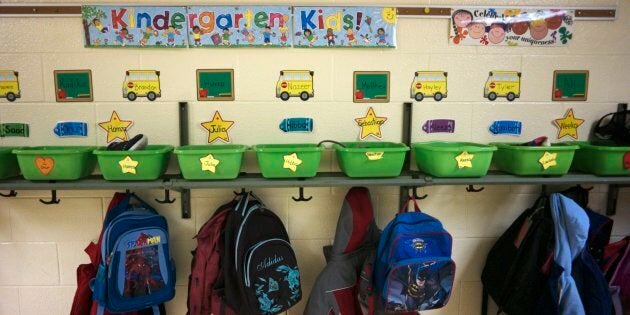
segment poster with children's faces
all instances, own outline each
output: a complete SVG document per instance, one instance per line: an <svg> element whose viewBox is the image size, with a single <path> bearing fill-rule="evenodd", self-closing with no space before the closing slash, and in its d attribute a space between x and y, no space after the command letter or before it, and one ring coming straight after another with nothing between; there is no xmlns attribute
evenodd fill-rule
<svg viewBox="0 0 630 315"><path fill-rule="evenodd" d="M514 8L510 9L500 8L460 8L452 10L449 42L453 45L496 46L561 46L568 45L573 37L573 30L574 10L547 9L535 8Z"/></svg>
<svg viewBox="0 0 630 315"><path fill-rule="evenodd" d="M189 6L188 11L189 26L188 36L190 47L262 47L266 46L273 47L291 47L291 6Z"/></svg>
<svg viewBox="0 0 630 315"><path fill-rule="evenodd" d="M397 45L395 33L397 17L396 8L390 7L294 7L294 33L293 41L294 47L308 48L317 47L352 47L363 48L367 47L386 48L393 48Z"/></svg>
<svg viewBox="0 0 630 315"><path fill-rule="evenodd" d="M85 37L85 47L162 47L167 48L188 46L187 37L187 16L186 7L171 7L157 6L153 7L131 6L106 6L84 5L82 9L83 24Z"/></svg>

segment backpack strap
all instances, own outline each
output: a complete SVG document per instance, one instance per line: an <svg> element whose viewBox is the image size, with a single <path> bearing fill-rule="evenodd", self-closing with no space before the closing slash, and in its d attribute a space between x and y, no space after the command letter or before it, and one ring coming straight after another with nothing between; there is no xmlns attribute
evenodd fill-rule
<svg viewBox="0 0 630 315"><path fill-rule="evenodd" d="M488 305L488 299L489 295L487 290L485 286L482 285L482 298L481 311L481 315L487 315Z"/></svg>
<svg viewBox="0 0 630 315"><path fill-rule="evenodd" d="M408 212L408 207L410 202L413 201L414 207L414 212L422 212L417 202L417 199L413 196L409 196L409 198L407 201L399 211L398 214Z"/></svg>

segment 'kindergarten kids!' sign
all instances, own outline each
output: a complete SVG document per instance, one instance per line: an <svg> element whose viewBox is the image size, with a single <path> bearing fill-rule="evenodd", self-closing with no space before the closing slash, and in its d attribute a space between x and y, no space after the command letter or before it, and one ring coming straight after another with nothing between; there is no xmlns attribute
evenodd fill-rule
<svg viewBox="0 0 630 315"><path fill-rule="evenodd" d="M113 6L99 6L87 5L82 7L82 13L86 47L187 47L187 15L185 7L169 7Z"/></svg>
<svg viewBox="0 0 630 315"><path fill-rule="evenodd" d="M291 46L291 6L286 6L189 6L188 11L188 35L190 47L221 47L241 46L245 47L254 46L273 46L278 47Z"/></svg>
<svg viewBox="0 0 630 315"><path fill-rule="evenodd" d="M294 47L395 47L396 9L391 7L324 7L294 7L293 15L294 19L294 37L293 41Z"/></svg>
<svg viewBox="0 0 630 315"><path fill-rule="evenodd" d="M511 46L560 46L567 45L572 39L574 10L564 10L533 8L529 9L521 8L504 9L494 8L464 8L452 10L449 43L456 45L479 45L490 46L494 45Z"/></svg>

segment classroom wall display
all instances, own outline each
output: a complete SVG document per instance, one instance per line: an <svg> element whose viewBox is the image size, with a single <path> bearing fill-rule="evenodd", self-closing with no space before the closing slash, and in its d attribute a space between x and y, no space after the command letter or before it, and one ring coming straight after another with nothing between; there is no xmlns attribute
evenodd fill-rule
<svg viewBox="0 0 630 315"><path fill-rule="evenodd" d="M422 126L422 130L426 133L455 133L455 120L449 119L434 119L432 120L427 120Z"/></svg>
<svg viewBox="0 0 630 315"><path fill-rule="evenodd" d="M292 27L290 6L190 6L187 8L189 23L188 35L190 47L284 47L291 46L291 39Z"/></svg>
<svg viewBox="0 0 630 315"><path fill-rule="evenodd" d="M91 70L54 70L55 92L56 102L89 102L93 101L92 79Z"/></svg>
<svg viewBox="0 0 630 315"><path fill-rule="evenodd" d="M0 126L0 137L29 137L29 124L23 123L2 123Z"/></svg>
<svg viewBox="0 0 630 315"><path fill-rule="evenodd" d="M81 7L85 40L85 47L187 47L187 16L186 7L148 6L111 6L85 5Z"/></svg>
<svg viewBox="0 0 630 315"><path fill-rule="evenodd" d="M568 136L578 141L578 128L584 123L584 119L579 119L574 116L574 112L572 108L568 109L563 118L554 119L553 123L558 129L557 139L560 139L566 136Z"/></svg>
<svg viewBox="0 0 630 315"><path fill-rule="evenodd" d="M279 129L284 132L298 132L309 133L313 131L314 122L312 118L300 117L293 118L286 118L281 121L279 125Z"/></svg>
<svg viewBox="0 0 630 315"><path fill-rule="evenodd" d="M13 70L0 70L0 98L5 98L9 101L12 102L21 97L21 94L19 86L18 72Z"/></svg>
<svg viewBox="0 0 630 315"><path fill-rule="evenodd" d="M130 101L134 101L139 97L146 97L150 101L154 101L157 97L161 97L161 90L159 77L160 75L160 71L152 70L126 70L122 88L123 93L121 97L126 98Z"/></svg>
<svg viewBox="0 0 630 315"><path fill-rule="evenodd" d="M116 140L125 141L129 140L128 131L134 122L131 120L122 120L116 111L113 111L109 120L102 122L98 123L99 127L106 131L106 143L110 143Z"/></svg>
<svg viewBox="0 0 630 315"><path fill-rule="evenodd" d="M489 130L493 135L509 135L520 136L522 131L522 121L506 120L497 120L490 125Z"/></svg>
<svg viewBox="0 0 630 315"><path fill-rule="evenodd" d="M353 101L356 103L388 103L390 96L389 90L390 90L390 71L354 71L353 88Z"/></svg>
<svg viewBox="0 0 630 315"><path fill-rule="evenodd" d="M586 101L588 92L589 70L555 70L553 76L553 84L552 101Z"/></svg>
<svg viewBox="0 0 630 315"><path fill-rule="evenodd" d="M88 137L88 126L86 122L70 121L61 121L56 123L55 127L53 129L53 133L57 136L61 138L70 137Z"/></svg>
<svg viewBox="0 0 630 315"><path fill-rule="evenodd" d="M410 97L417 101L421 101L426 97L431 97L440 102L442 99L447 97L447 72L441 71L416 71L411 84Z"/></svg>
<svg viewBox="0 0 630 315"><path fill-rule="evenodd" d="M449 42L453 45L496 46L567 46L572 39L573 31L574 10L535 8L459 8L452 9Z"/></svg>
<svg viewBox="0 0 630 315"><path fill-rule="evenodd" d="M301 100L306 101L310 98L315 96L314 93L314 83L313 81L314 71L306 70L281 70L276 86L276 97L286 102L291 97L300 97Z"/></svg>
<svg viewBox="0 0 630 315"><path fill-rule="evenodd" d="M208 143L212 143L218 140L220 140L226 143L230 143L231 141L229 135L229 129L233 127L235 121L228 121L223 119L219 111L215 111L215 113L211 121L203 122L202 121L201 125L204 129L208 131Z"/></svg>
<svg viewBox="0 0 630 315"><path fill-rule="evenodd" d="M235 99L234 90L234 69L197 69L196 73L197 83L197 100L202 101L232 101Z"/></svg>
<svg viewBox="0 0 630 315"><path fill-rule="evenodd" d="M499 97L504 97L509 101L514 101L515 99L520 97L520 87L521 73L516 71L491 71L484 86L484 97L491 101L495 101Z"/></svg>
<svg viewBox="0 0 630 315"><path fill-rule="evenodd" d="M294 21L294 38L293 43L294 47L308 48L313 47L349 47L360 48L371 47L394 48L396 44L396 29L397 15L396 8L390 7L336 7L319 6L315 7L293 7Z"/></svg>
<svg viewBox="0 0 630 315"><path fill-rule="evenodd" d="M378 139L382 138L381 126L387 121L387 117L380 117L376 115L372 107L370 107L367 112L365 116L356 118L354 119L357 124L360 128L359 135L359 139L363 140L369 136L372 136Z"/></svg>

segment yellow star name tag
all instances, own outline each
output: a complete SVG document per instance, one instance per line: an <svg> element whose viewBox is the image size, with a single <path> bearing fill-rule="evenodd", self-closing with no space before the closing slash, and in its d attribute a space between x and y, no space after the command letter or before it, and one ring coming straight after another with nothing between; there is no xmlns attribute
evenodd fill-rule
<svg viewBox="0 0 630 315"><path fill-rule="evenodd" d="M138 166L139 162L132 160L131 156L126 156L126 157L118 162L121 168L123 174L129 173L132 174L136 174L136 167Z"/></svg>
<svg viewBox="0 0 630 315"><path fill-rule="evenodd" d="M566 136L568 136L576 140L578 139L578 128L584 123L584 119L575 118L574 114L573 109L569 109L563 118L555 119L554 123L558 129L558 133L557 138L560 139Z"/></svg>
<svg viewBox="0 0 630 315"><path fill-rule="evenodd" d="M218 111L216 111L211 121L201 123L201 126L209 132L208 137L208 143L211 143L215 141L220 140L226 143L230 143L229 130L234 126L234 121L223 120L223 119Z"/></svg>
<svg viewBox="0 0 630 315"><path fill-rule="evenodd" d="M369 161L381 160L383 158L384 152L366 152L365 154Z"/></svg>
<svg viewBox="0 0 630 315"><path fill-rule="evenodd" d="M372 107L369 107L367 114L363 117L355 118L355 121L360 128L360 133L359 137L362 140L371 135L378 139L382 139L381 127L387 119L386 117L377 117Z"/></svg>
<svg viewBox="0 0 630 315"><path fill-rule="evenodd" d="M207 156L200 158L201 167L202 171L208 171L214 173L216 172L216 168L220 161L214 158L212 154L208 154Z"/></svg>
<svg viewBox="0 0 630 315"><path fill-rule="evenodd" d="M113 110L109 121L102 122L98 123L99 127L100 127L107 132L107 143L110 143L119 138L122 141L128 141L128 129L133 125L133 121L127 120L121 120L117 112Z"/></svg>
<svg viewBox="0 0 630 315"><path fill-rule="evenodd" d="M293 154L283 156L284 163L283 166L284 169L288 169L292 171L292 172L296 172L298 166L302 164L302 160L299 159L296 153L291 153Z"/></svg>
<svg viewBox="0 0 630 315"><path fill-rule="evenodd" d="M454 158L457 162L458 166L459 169L464 168L472 168L472 161L474 157L474 155L467 152L468 151L464 151L459 155Z"/></svg>
<svg viewBox="0 0 630 315"><path fill-rule="evenodd" d="M557 164L556 157L557 159L557 153L554 153L544 152L543 156L538 160L539 162L542 166L544 170L547 170L548 168L556 166Z"/></svg>

